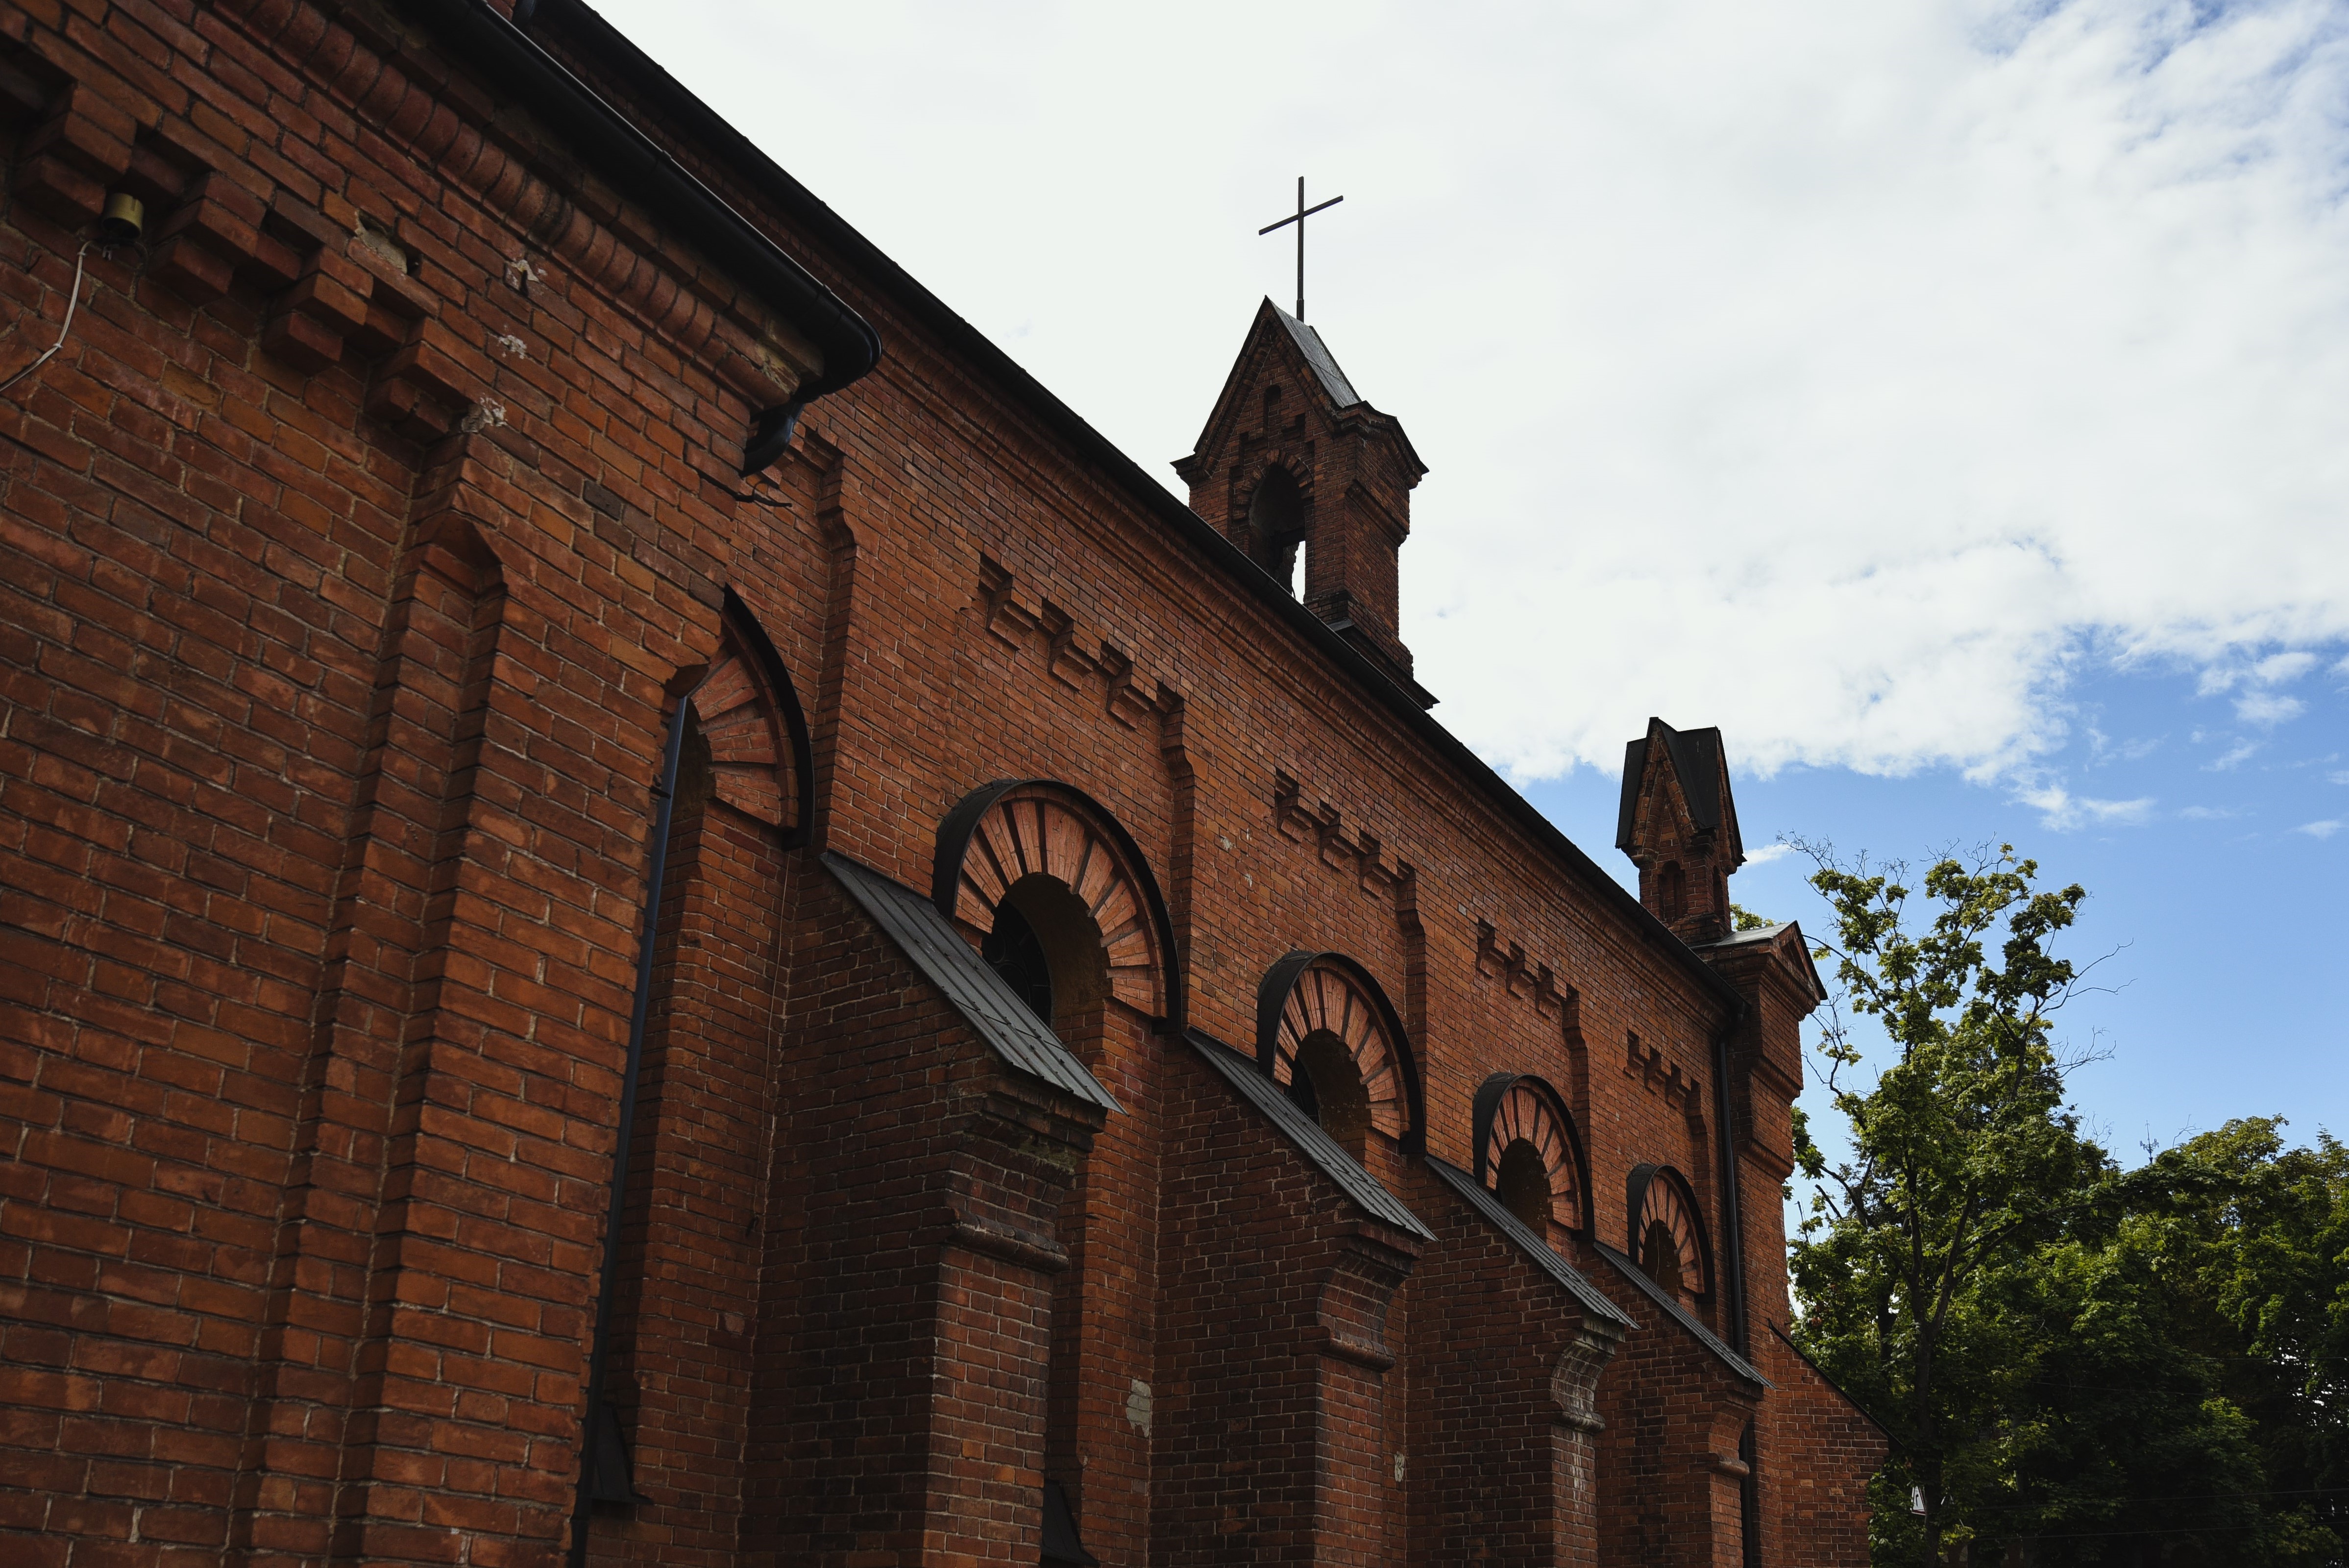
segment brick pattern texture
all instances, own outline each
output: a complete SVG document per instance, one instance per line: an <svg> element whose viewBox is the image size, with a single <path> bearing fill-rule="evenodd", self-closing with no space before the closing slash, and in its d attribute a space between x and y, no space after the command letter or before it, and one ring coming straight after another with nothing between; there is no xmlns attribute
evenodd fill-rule
<svg viewBox="0 0 2349 1568"><path fill-rule="evenodd" d="M1679 939L1541 842L1377 694L1052 426L997 364L941 330L913 284L794 207L709 128L664 108L588 19L549 3L530 34L879 330L881 366L811 405L789 451L756 484L735 478L752 421L820 368L810 337L448 50L421 10L363 0L0 0L0 374L54 339L80 247L109 192L146 202L145 243L90 255L70 341L0 409L0 1559L29 1568L377 1563L552 1566L571 1541L610 1181L626 1167L605 1381L629 1445L636 1501L594 1511L582 1547L599 1564L1034 1564L1049 1477L1103 1563L1742 1563L1738 1436L1754 1423L1765 1563L1858 1564L1881 1435L1788 1348L1778 1201L1808 985L1796 942L1693 959ZM1146 986L1073 986L1056 1027L1118 1104L1111 1113L1011 1069L824 868L830 851L927 890L941 818L974 788L998 779L1060 780L1130 835L1173 933ZM1626 1176L1643 1162L1686 1171L1721 1259L1723 1180L1737 1183L1755 1387L1630 1293L1619 1344L1424 1170L1421 1150L1473 1168L1473 1096L1494 1072L1540 1075L1576 1118L1599 1233L1620 1236ZM1252 1044L1260 978L1292 950L1344 954L1395 1004L1425 1089L1411 1127L1368 1132L1361 1158L1434 1239L1379 1220L1204 1062L1174 1024ZM1290 462L1320 507L1308 597L1401 678L1392 571L1418 467L1391 416L1334 410L1307 365L1259 331L1236 369L1218 464ZM647 888L668 716L718 668L688 741L662 887ZM616 1147L646 908L657 930L636 1123ZM729 591L771 647L788 689L756 692ZM1228 525L1254 481L1217 468L1212 522ZM1733 1028L1726 1102L1712 1076L1713 1041Z"/></svg>

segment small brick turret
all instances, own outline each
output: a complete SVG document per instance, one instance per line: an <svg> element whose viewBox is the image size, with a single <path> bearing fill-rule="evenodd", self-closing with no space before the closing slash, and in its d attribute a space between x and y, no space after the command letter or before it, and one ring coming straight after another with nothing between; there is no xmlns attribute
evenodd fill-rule
<svg viewBox="0 0 2349 1568"><path fill-rule="evenodd" d="M1721 940L1733 929L1726 880L1744 860L1721 734L1717 727L1680 732L1651 716L1645 738L1628 742L1616 843L1640 868L1640 898L1646 908L1692 946Z"/></svg>
<svg viewBox="0 0 2349 1568"><path fill-rule="evenodd" d="M1409 494L1426 471L1396 419L1374 409L1356 392L1315 329L1267 301L1262 304L1194 453L1173 465L1190 488L1191 507L1277 578L1292 583L1303 551L1301 597L1323 619L1425 706L1434 701L1413 679L1413 656L1399 639L1398 551L1409 534Z"/></svg>

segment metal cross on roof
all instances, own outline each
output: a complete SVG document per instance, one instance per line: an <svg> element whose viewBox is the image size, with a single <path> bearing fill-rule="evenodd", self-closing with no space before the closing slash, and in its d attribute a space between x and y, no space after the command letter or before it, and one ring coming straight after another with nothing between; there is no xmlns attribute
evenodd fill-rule
<svg viewBox="0 0 2349 1568"><path fill-rule="evenodd" d="M1304 245L1305 229L1304 219L1343 202L1343 196L1334 197L1309 208L1305 204L1305 180L1300 175L1298 180L1297 213L1259 229L1259 236L1293 223L1297 226L1297 286L1296 317L1301 322L1305 317L1304 284L1305 250Z"/></svg>

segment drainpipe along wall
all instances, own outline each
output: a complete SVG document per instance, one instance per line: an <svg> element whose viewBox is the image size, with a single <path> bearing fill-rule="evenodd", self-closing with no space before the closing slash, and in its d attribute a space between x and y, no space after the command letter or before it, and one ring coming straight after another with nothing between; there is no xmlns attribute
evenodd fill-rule
<svg viewBox="0 0 2349 1568"><path fill-rule="evenodd" d="M580 1466L568 1554L570 1568L579 1568L585 1561L588 1526L601 1470L607 1501L634 1501L625 1450L606 1383L608 1345L616 1293L618 1254L645 1035L648 1020L658 922L677 789L691 695L678 701L667 726L662 771L657 785L638 952L588 1373L587 1397L581 1428Z"/></svg>
<svg viewBox="0 0 2349 1568"><path fill-rule="evenodd" d="M1713 1078L1723 1262L1727 1279L1723 1324L1733 1350L1750 1356L1743 1245L1742 1213L1729 1067L1731 1040L1751 1009L1741 997L1735 1012L1713 1040Z"/></svg>

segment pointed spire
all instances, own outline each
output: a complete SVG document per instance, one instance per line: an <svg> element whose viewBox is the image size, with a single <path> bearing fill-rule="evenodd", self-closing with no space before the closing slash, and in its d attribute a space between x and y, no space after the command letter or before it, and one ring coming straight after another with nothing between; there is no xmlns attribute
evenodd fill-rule
<svg viewBox="0 0 2349 1568"><path fill-rule="evenodd" d="M1726 880L1744 860L1724 751L1718 728L1678 731L1651 716L1645 737L1628 742L1619 808L1617 844L1640 869L1641 904L1692 945L1719 941L1733 929Z"/></svg>
<svg viewBox="0 0 2349 1568"><path fill-rule="evenodd" d="M1267 300L1262 303L1193 453L1174 465L1190 489L1192 508L1313 609L1392 679L1429 706L1434 701L1413 680L1411 653L1399 639L1399 549L1409 535L1409 494L1425 471L1398 421L1361 397L1318 330Z"/></svg>

